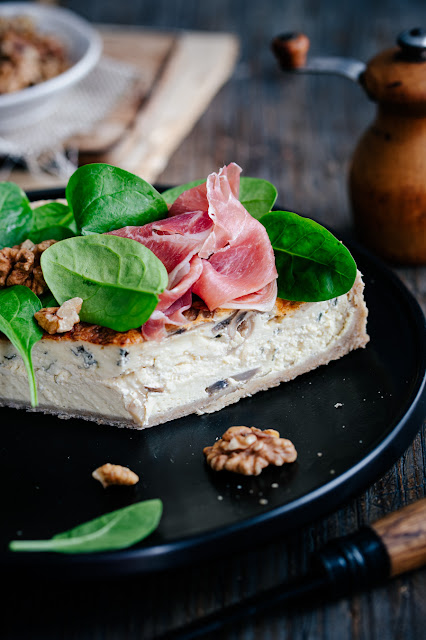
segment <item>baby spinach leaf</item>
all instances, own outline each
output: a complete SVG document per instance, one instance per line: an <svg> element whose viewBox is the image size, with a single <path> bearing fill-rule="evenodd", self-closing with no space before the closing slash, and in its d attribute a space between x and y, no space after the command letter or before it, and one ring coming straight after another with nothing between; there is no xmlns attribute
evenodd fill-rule
<svg viewBox="0 0 426 640"><path fill-rule="evenodd" d="M77 228L73 214L69 207L64 204L57 202L50 202L33 209L33 225L29 237L35 244L49 239L60 240L74 236L78 233Z"/></svg>
<svg viewBox="0 0 426 640"><path fill-rule="evenodd" d="M277 197L277 189L269 182L262 179L247 177L242 177L240 183L239 199L245 208L253 217L257 219L271 211Z"/></svg>
<svg viewBox="0 0 426 640"><path fill-rule="evenodd" d="M50 291L48 291L38 296L42 305L42 308L56 307L60 306Z"/></svg>
<svg viewBox="0 0 426 640"><path fill-rule="evenodd" d="M82 235L87 235L95 233L104 233L127 226L140 226L153 221L167 217L167 204L156 189L139 177L119 168L104 164L90 164L81 167L71 176L66 189L67 200L74 214L78 228Z"/></svg>
<svg viewBox="0 0 426 640"><path fill-rule="evenodd" d="M56 535L47 540L14 540L9 543L9 550L14 551L50 551L64 553L84 553L108 551L130 547L150 535L158 526L162 513L162 502L158 499L153 499L136 503L103 515L69 530Z"/></svg>
<svg viewBox="0 0 426 640"><path fill-rule="evenodd" d="M0 249L4 247L10 247L19 244L28 238L33 222L33 212L26 194L15 184L8 182L0 182Z"/></svg>
<svg viewBox="0 0 426 640"><path fill-rule="evenodd" d="M265 227L274 250L278 275L278 295L282 298L295 301L316 301L327 300L342 295L352 288L356 275L356 265L347 248L328 231L316 222L288 211L273 211L262 217L260 221Z"/></svg>
<svg viewBox="0 0 426 640"><path fill-rule="evenodd" d="M239 199L247 211L254 217L258 219L263 215L269 212L274 205L277 195L277 190L271 183L262 179L242 176L240 180L240 186ZM196 180L180 186L164 191L162 195L168 205L173 204L177 197L187 190L195 186L202 184L206 180Z"/></svg>
<svg viewBox="0 0 426 640"><path fill-rule="evenodd" d="M0 290L0 331L4 333L20 354L24 362L28 376L31 402L32 406L37 406L37 391L34 371L31 354L34 344L42 338L43 332L34 319L34 314L42 308L40 300L28 287L17 285Z"/></svg>
<svg viewBox="0 0 426 640"><path fill-rule="evenodd" d="M53 295L60 304L73 297L81 297L83 301L80 317L82 321L101 325L119 331L126 331L132 328L138 328L148 319L158 302L158 294L164 290L169 282L167 272L161 261L148 249L137 241L112 235L90 235L92 236L70 238L57 243L45 250L41 257L41 264L45 280Z"/></svg>
<svg viewBox="0 0 426 640"><path fill-rule="evenodd" d="M163 191L161 195L167 204L171 205L182 193L194 187L206 182L206 179L198 179L200 180L195 180L185 184L177 186L167 190Z"/></svg>

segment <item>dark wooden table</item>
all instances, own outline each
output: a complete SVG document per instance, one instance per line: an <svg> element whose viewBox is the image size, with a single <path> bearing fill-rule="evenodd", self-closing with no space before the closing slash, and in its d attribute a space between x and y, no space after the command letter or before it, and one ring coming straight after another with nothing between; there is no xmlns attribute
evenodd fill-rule
<svg viewBox="0 0 426 640"><path fill-rule="evenodd" d="M202 177L230 161L237 161L248 175L270 179L279 189L279 200L286 208L311 216L340 232L353 233L346 188L348 161L359 136L374 115L374 108L357 85L335 77L284 77L278 70L269 48L270 39L279 32L301 29L311 37L311 52L345 55L367 60L380 49L391 46L400 30L425 24L424 3L419 0L382 0L347 3L329 1L219 0L210 3L193 0L113 0L72 0L63 3L94 21L159 27L233 31L241 38L241 57L231 81L226 85L171 160L159 181L167 185ZM366 492L327 517L267 546L257 546L254 539L252 551L229 557L220 548L209 563L151 577L135 577L119 581L106 579L101 583L11 585L7 601L6 632L11 639L148 640L165 631L303 571L308 555L329 539L347 533L425 495L426 446L424 425L413 443L398 462ZM303 611L277 612L256 620L250 619L218 637L224 640L317 640L365 640L416 639L426 638L426 568L357 596L322 606L307 606ZM396 272L426 309L426 268L396 268Z"/></svg>

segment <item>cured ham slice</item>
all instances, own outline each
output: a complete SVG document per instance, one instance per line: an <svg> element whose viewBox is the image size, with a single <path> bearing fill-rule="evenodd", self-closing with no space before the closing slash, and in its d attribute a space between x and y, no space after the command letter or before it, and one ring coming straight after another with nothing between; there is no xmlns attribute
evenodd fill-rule
<svg viewBox="0 0 426 640"><path fill-rule="evenodd" d="M203 270L203 265L202 260L195 255L190 261L188 265L188 271L184 277L173 287L164 291L160 296L160 300L156 310L167 311L174 302L186 294L193 286L200 277Z"/></svg>
<svg viewBox="0 0 426 640"><path fill-rule="evenodd" d="M221 307L235 307L235 299L258 292L276 279L277 275L273 250L265 228L248 213L232 192L227 176L222 174L211 174L207 180L207 195L209 202L209 215L214 225L198 255L205 259L202 274L193 287L193 292L200 296L211 310ZM259 310L266 310L265 305L273 306L275 299L270 304L271 289L255 298L262 307L257 306L251 307Z"/></svg>
<svg viewBox="0 0 426 640"><path fill-rule="evenodd" d="M211 231L213 224L207 212L197 211L177 216L172 219L165 219L139 227L129 226L109 233L134 239L147 247L162 261L168 272L169 276L168 289L174 287L178 281L188 273L190 260L199 250L204 243Z"/></svg>
<svg viewBox="0 0 426 640"><path fill-rule="evenodd" d="M169 210L169 216L174 216L185 212L202 211L208 211L209 205L209 201L207 195L207 181L182 193L175 201ZM230 187L235 197L238 198L239 192L241 168L235 163L231 163L220 170L219 175L225 175L229 182Z"/></svg>
<svg viewBox="0 0 426 640"><path fill-rule="evenodd" d="M208 211L207 190L205 182L200 185L192 188L182 193L175 201L169 209L169 216L174 216L198 210L203 211Z"/></svg>
<svg viewBox="0 0 426 640"><path fill-rule="evenodd" d="M159 302L156 309L143 327L143 334L146 339L161 339L165 334L165 324L183 324L186 320L182 313L191 306L192 301L191 288L202 273L203 267L202 260L195 255L199 250L210 233L213 224L207 213L199 212L194 212L148 224L141 227L128 226L113 232L111 234L134 239L148 248L162 261L166 268L169 276L168 287L159 297Z"/></svg>
<svg viewBox="0 0 426 640"><path fill-rule="evenodd" d="M274 280L260 290L250 294L237 298L233 301L226 304L226 307L232 309L254 309L260 311L267 311L274 307L277 296L277 281Z"/></svg>
<svg viewBox="0 0 426 640"><path fill-rule="evenodd" d="M179 326L187 322L183 312L191 307L192 301L192 297L191 290L189 289L183 295L172 303L169 308L164 311L159 310L158 308L154 311L149 319L142 327L142 335L147 340L162 340L167 334L165 327L166 324Z"/></svg>
<svg viewBox="0 0 426 640"><path fill-rule="evenodd" d="M144 338L158 340L165 336L165 324L182 324L187 322L183 312L191 306L193 293L199 296L212 311L220 307L250 309L264 311L271 310L275 302L277 291L276 281L277 275L273 250L265 228L247 212L238 199L241 168L233 163L210 175L206 182L181 194L169 210L169 218L139 227L126 227L110 233L136 240L151 250L165 264L169 277L168 287L160 296L158 306L142 329Z"/></svg>
<svg viewBox="0 0 426 640"><path fill-rule="evenodd" d="M146 339L162 339L166 334L164 325L168 324L180 325L188 322L182 312L191 307L192 299L191 288L201 274L203 267L201 259L196 256L189 262L189 271L176 286L171 289L167 289L161 294L157 307L149 319L142 327L142 333Z"/></svg>

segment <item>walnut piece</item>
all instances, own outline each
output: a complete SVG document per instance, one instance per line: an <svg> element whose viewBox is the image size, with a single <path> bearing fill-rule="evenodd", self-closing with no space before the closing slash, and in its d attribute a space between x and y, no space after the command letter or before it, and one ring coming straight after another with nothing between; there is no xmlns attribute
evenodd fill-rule
<svg viewBox="0 0 426 640"><path fill-rule="evenodd" d="M139 480L138 475L126 467L109 463L107 463L93 471L92 475L96 480L100 481L104 488L106 488L111 485L124 485L128 486L135 485Z"/></svg>
<svg viewBox="0 0 426 640"><path fill-rule="evenodd" d="M34 314L34 316L39 325L49 334L64 333L70 331L80 320L79 315L83 301L79 296L66 301L59 307L44 308Z"/></svg>
<svg viewBox="0 0 426 640"><path fill-rule="evenodd" d="M203 451L206 456L208 463L215 471L226 470L245 475L259 475L263 469L269 465L281 466L287 462L294 462L298 456L294 446L290 440L281 438L279 432L273 429L261 430L255 427L235 426L229 428L217 442L212 446L205 447Z"/></svg>
<svg viewBox="0 0 426 640"><path fill-rule="evenodd" d="M54 36L46 34L38 30L29 16L1 16L0 21L0 93L10 93L34 85L65 71L69 65L64 45Z"/></svg>
<svg viewBox="0 0 426 640"><path fill-rule="evenodd" d="M13 247L5 247L0 252L0 288L16 285L23 285L29 287L36 295L40 295L48 290L47 286L44 279L40 265L40 258L42 253L50 246L56 242L55 240L46 240L38 244L34 244L29 240L25 240L24 242Z"/></svg>

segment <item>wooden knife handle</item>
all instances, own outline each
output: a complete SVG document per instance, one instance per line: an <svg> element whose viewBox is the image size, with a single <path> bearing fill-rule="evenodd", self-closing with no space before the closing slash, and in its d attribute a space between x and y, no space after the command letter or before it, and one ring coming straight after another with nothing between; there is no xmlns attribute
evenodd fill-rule
<svg viewBox="0 0 426 640"><path fill-rule="evenodd" d="M426 497L398 511L388 515L371 525L382 541L386 548L390 558L391 566L391 577L420 567L426 564Z"/></svg>

